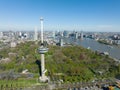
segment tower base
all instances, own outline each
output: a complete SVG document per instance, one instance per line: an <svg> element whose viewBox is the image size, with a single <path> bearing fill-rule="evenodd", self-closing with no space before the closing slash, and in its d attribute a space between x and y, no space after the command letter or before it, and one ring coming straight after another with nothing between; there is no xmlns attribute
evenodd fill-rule
<svg viewBox="0 0 120 90"><path fill-rule="evenodd" d="M41 82L48 82L49 80L50 79L46 76L42 77L40 75L39 80Z"/></svg>

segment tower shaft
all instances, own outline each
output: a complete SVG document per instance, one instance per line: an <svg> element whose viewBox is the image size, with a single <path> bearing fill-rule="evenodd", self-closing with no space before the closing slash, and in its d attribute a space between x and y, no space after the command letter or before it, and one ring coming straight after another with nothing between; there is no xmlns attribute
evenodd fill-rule
<svg viewBox="0 0 120 90"><path fill-rule="evenodd" d="M45 72L44 74L45 69L45 65L44 58L44 54L41 54L41 73L42 71L41 76L44 77L45 76Z"/></svg>

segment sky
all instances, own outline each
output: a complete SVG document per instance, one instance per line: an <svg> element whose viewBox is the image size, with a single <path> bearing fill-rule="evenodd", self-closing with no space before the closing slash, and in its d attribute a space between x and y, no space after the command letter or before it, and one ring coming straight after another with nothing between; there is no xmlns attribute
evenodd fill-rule
<svg viewBox="0 0 120 90"><path fill-rule="evenodd" d="M113 32L120 32L120 0L0 0L0 30L34 30L34 29L36 26L39 30L40 28L40 17L43 17L44 19L44 29L47 30L70 30L94 31Z"/></svg>

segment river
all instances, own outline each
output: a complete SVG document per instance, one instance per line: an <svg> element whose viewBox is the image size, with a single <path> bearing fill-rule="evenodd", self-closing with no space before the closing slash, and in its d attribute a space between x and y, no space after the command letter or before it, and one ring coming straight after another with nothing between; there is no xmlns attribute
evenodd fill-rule
<svg viewBox="0 0 120 90"><path fill-rule="evenodd" d="M67 38L66 40L65 38L65 42L70 43L75 45L79 45L83 47L88 48L94 51L97 51L95 50L102 52L108 52L111 57L113 58L120 59L120 48L116 46L112 46L103 44L98 42L93 39L87 38L82 39L84 40L77 39L75 40L71 38Z"/></svg>

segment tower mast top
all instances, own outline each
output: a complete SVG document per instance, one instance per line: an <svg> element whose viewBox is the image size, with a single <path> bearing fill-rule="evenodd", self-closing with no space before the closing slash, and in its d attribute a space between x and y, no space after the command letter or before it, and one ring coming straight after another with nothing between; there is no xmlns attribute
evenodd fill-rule
<svg viewBox="0 0 120 90"><path fill-rule="evenodd" d="M44 21L43 17L40 18L41 28L41 42L43 45L43 19Z"/></svg>

